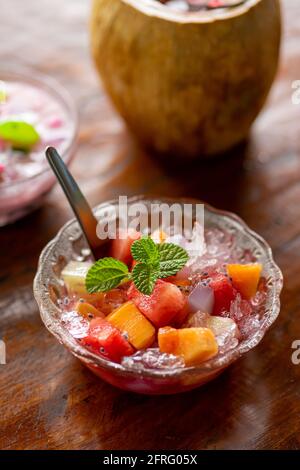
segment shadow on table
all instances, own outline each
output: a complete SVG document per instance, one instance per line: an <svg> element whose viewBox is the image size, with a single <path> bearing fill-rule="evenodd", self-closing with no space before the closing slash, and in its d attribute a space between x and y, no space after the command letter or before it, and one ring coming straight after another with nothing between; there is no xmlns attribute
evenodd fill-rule
<svg viewBox="0 0 300 470"><path fill-rule="evenodd" d="M189 197L201 199L217 207L238 212L243 205L243 195L247 193L247 156L249 152L249 141L244 141L226 153L209 158L190 161L173 162L170 157L166 159L160 159L155 156L151 156L140 150L136 149L134 159L142 161L144 168L148 168L153 171L154 167L159 175L154 182L150 190L157 195L168 196ZM148 176L140 175L141 181Z"/></svg>
<svg viewBox="0 0 300 470"><path fill-rule="evenodd" d="M240 368L240 364L236 364L223 373L220 377L208 384L193 391L176 395L162 396L147 396L123 392L101 382L98 400L91 399L94 406L88 406L85 413L85 420L89 420L94 436L97 432L97 439L90 443L88 448L120 450L149 449L190 449L213 448L228 438L239 415L238 400L232 395L234 378L237 374L236 368ZM100 414L96 431L96 417L97 409ZM103 409L103 399L105 403L105 409ZM86 423L82 422L83 427Z"/></svg>

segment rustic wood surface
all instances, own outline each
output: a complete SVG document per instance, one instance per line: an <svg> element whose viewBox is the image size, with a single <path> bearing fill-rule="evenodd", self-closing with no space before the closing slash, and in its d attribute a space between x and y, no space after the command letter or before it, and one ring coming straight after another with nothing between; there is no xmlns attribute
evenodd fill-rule
<svg viewBox="0 0 300 470"><path fill-rule="evenodd" d="M291 343L300 337L300 179L300 141L299 137L300 107L292 104L292 82L300 78L300 4L298 0L283 0L283 11L285 27L280 70L268 103L255 125L248 143L233 152L227 159L175 170L165 167L135 148L122 123L111 108L99 85L88 51L87 23L89 2L80 0L9 0L0 0L0 65L19 63L26 64L56 77L69 89L80 110L81 123L78 150L72 169L92 205L120 194L155 193L163 195L199 197L221 208L235 211L268 240L285 277L281 315L260 346L240 360L215 381L186 395L166 397L147 397L122 392L97 379L63 348L46 330L42 324L32 293L32 284L40 251L71 214L60 189L56 187L42 208L23 220L0 230L0 333L7 345L7 364L0 366L0 449L300 449L300 367L291 363Z"/></svg>

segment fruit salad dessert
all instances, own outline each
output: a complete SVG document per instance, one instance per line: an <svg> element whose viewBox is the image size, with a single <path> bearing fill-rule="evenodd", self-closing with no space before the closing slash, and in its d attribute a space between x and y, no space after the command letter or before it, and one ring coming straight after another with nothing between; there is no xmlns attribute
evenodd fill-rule
<svg viewBox="0 0 300 470"><path fill-rule="evenodd" d="M89 350L107 360L122 364L126 368L141 371L148 369L172 369L203 365L207 361L238 347L239 343L254 334L260 327L266 299L266 283L263 273L263 267L248 250L237 249L233 235L214 227L204 232L204 242L199 250L191 249L191 240L195 240L199 227L195 226L191 238L180 235L166 235L163 231L145 235L130 229L111 242L109 255L96 261L70 261L64 268L61 275L66 295L59 302L62 324L78 342Z"/></svg>
<svg viewBox="0 0 300 470"><path fill-rule="evenodd" d="M48 146L55 146L63 154L70 143L73 130L66 111L60 102L43 89L25 82L11 81L0 81L0 187L20 180L24 180L38 174L47 167L43 150Z"/></svg>

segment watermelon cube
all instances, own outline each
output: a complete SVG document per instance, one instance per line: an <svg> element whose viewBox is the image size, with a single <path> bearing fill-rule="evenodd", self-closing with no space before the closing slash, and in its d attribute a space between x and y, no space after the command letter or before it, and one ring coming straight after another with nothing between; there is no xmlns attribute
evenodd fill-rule
<svg viewBox="0 0 300 470"><path fill-rule="evenodd" d="M182 312L186 305L186 299L178 287L175 285L166 281L158 280L151 295L145 295L138 291L134 284L131 285L128 291L128 298L133 301L139 310L157 327L161 327L170 325L172 321L176 321L176 317Z"/></svg>
<svg viewBox="0 0 300 470"><path fill-rule="evenodd" d="M212 278L212 279L209 283L209 287L213 289L214 295L214 303L213 310L212 314L220 316L225 313L229 313L231 302L236 298L237 292L228 278L224 275L220 273L216 273Z"/></svg>
<svg viewBox="0 0 300 470"><path fill-rule="evenodd" d="M93 352L115 362L120 362L124 356L128 356L134 353L134 349L133 348L119 330L107 321L101 318L97 318L92 320L89 327L88 336L87 336L81 340L81 344L89 348Z"/></svg>
<svg viewBox="0 0 300 470"><path fill-rule="evenodd" d="M123 262L129 266L132 264L133 259L131 253L131 247L134 241L139 239L141 237L141 233L136 231L133 229L129 229L127 230L120 230L117 238L113 240L112 239L111 252L110 256Z"/></svg>

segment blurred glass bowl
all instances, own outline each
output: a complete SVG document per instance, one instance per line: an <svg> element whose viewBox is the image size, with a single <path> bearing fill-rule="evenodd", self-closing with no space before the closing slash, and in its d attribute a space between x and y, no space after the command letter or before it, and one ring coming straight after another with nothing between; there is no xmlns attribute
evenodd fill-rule
<svg viewBox="0 0 300 470"><path fill-rule="evenodd" d="M79 344L65 328L60 319L61 311L58 306L58 301L64 297L65 293L60 276L62 270L70 259L83 259L86 252L86 244L77 222L73 219L64 225L57 235L45 248L40 257L38 269L34 283L34 294L39 307L42 320L47 328L72 354L78 358L97 375L111 384L123 389L144 394L172 394L193 389L213 379L232 363L256 346L276 319L280 310L280 294L282 287L282 275L280 270L273 260L271 249L263 239L249 228L239 217L234 214L214 209L205 203L205 228L217 227L234 235L237 247L249 250L264 267L263 274L266 279L267 295L264 314L259 329L233 349L196 367L180 368L169 370L146 370L140 371L130 370L117 363L110 362L92 353ZM170 203L200 203L201 201L186 199L149 199L143 196L137 196L128 200L128 205L141 201L148 206L153 203L165 202ZM117 199L100 205L95 208L95 214L99 219L108 204L118 204Z"/></svg>
<svg viewBox="0 0 300 470"><path fill-rule="evenodd" d="M14 181L4 182L0 182L0 227L13 222L40 206L43 202L44 197L51 189L56 181L52 171L46 164L42 170L28 177L19 178ZM69 125L69 137L67 138L62 157L65 162L68 166L74 155L78 126L78 114L72 99L69 94L61 85L51 78L45 75L38 73L34 70L23 69L19 71L9 70L0 70L0 82L18 82L33 86L39 90L45 91L51 98L57 102L64 111Z"/></svg>

